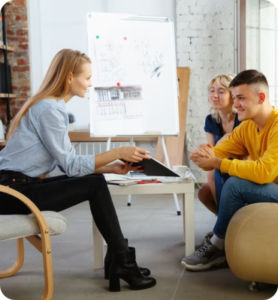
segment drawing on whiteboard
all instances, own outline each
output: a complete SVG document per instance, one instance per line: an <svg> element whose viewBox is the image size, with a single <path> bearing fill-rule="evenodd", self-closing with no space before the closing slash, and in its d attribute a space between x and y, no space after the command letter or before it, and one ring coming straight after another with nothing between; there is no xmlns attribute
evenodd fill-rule
<svg viewBox="0 0 278 300"><path fill-rule="evenodd" d="M140 86L112 86L110 87L95 87L94 89L97 94L98 101L102 102L102 101L123 100L135 99L136 100L142 100L142 87Z"/></svg>
<svg viewBox="0 0 278 300"><path fill-rule="evenodd" d="M163 66L164 65L159 65L161 66L156 67L153 71L151 75L151 79L154 75L158 75L156 76L159 77L161 73L160 70Z"/></svg>
<svg viewBox="0 0 278 300"><path fill-rule="evenodd" d="M101 83L117 81L123 81L128 75L128 73L123 62L125 56L128 49L124 49L124 47L120 45L115 44L111 43L107 43L101 44L102 43L97 43L95 48L97 61L97 66L99 82Z"/></svg>
<svg viewBox="0 0 278 300"><path fill-rule="evenodd" d="M107 120L128 119L132 119L143 118L144 114L143 112L144 104L142 93L142 86L112 86L110 87L95 87L94 89L97 96L97 101L94 102L94 107L97 119L98 120Z"/></svg>
<svg viewBox="0 0 278 300"><path fill-rule="evenodd" d="M160 76L162 67L163 67L164 56L163 56L162 52L156 50L151 47L153 47L150 43L148 38L146 37L142 39L137 39L135 42L135 54L139 62L138 63L139 66L143 67L145 74L150 75L151 79L155 75L157 75L157 79Z"/></svg>

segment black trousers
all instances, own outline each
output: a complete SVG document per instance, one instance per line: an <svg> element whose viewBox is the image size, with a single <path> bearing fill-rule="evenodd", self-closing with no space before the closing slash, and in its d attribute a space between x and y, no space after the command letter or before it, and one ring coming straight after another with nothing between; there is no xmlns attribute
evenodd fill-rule
<svg viewBox="0 0 278 300"><path fill-rule="evenodd" d="M54 211L59 212L85 201L89 201L90 209L95 222L98 228L112 252L117 253L128 250L127 245L124 239L108 187L103 175L95 174L82 177L76 177L60 176L43 179L39 178L31 178L18 172L6 171L0 171L0 184L5 185L20 192L30 199L41 211ZM9 214L28 214L32 212L20 201L13 197L4 193L0 193L0 214L4 215Z"/></svg>

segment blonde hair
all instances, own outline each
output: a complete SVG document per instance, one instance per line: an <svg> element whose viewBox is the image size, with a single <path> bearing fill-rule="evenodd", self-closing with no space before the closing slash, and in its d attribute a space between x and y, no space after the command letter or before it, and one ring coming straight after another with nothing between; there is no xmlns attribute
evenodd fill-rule
<svg viewBox="0 0 278 300"><path fill-rule="evenodd" d="M215 76L210 82L208 86L208 90L209 92L211 88L214 83L216 82L222 86L227 90L229 91L231 99L233 97L229 88L229 85L236 75L231 73L227 73L229 74L223 74ZM221 118L219 113L217 109L216 111L211 105L210 110L210 112L212 116L216 121L217 123L221 123ZM228 115L229 119L232 114L236 114L237 112L237 111L233 106L231 110L231 111Z"/></svg>
<svg viewBox="0 0 278 300"><path fill-rule="evenodd" d="M43 81L39 89L35 95L26 101L18 113L17 113L12 122L8 132L7 138L8 140L12 133L16 130L19 125L22 118L28 111L31 107L43 99L51 97L60 100L69 94L70 88L68 81L70 74L77 75L82 73L82 68L83 64L88 63L92 63L89 57L83 53L69 49L63 49L56 54L52 61L50 65Z"/></svg>

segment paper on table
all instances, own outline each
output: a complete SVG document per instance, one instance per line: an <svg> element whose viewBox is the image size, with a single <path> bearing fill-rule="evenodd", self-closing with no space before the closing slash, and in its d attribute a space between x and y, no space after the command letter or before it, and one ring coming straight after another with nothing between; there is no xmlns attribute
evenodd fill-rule
<svg viewBox="0 0 278 300"><path fill-rule="evenodd" d="M106 180L106 181L117 180L128 180L132 179L130 175L124 175L114 174L106 173L108 174L103 174Z"/></svg>
<svg viewBox="0 0 278 300"><path fill-rule="evenodd" d="M139 175L133 175L125 174L127 175L112 174L108 173L110 174L103 174L106 180L106 181L117 180L133 180L146 181L150 181L158 179L156 178L158 177L149 176L143 175L145 174Z"/></svg>

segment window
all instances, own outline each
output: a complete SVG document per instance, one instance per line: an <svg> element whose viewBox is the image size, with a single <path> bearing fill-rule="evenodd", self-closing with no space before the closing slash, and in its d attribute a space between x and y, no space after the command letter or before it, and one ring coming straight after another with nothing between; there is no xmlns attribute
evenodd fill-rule
<svg viewBox="0 0 278 300"><path fill-rule="evenodd" d="M278 107L278 12L275 6L270 2L266 0L245 0L245 10L243 10L244 16L240 16L241 22L244 20L246 25L246 37L244 46L246 50L245 57L241 62L241 70L246 69L256 69L264 73L268 81L270 89L270 95L269 95L272 105Z"/></svg>

